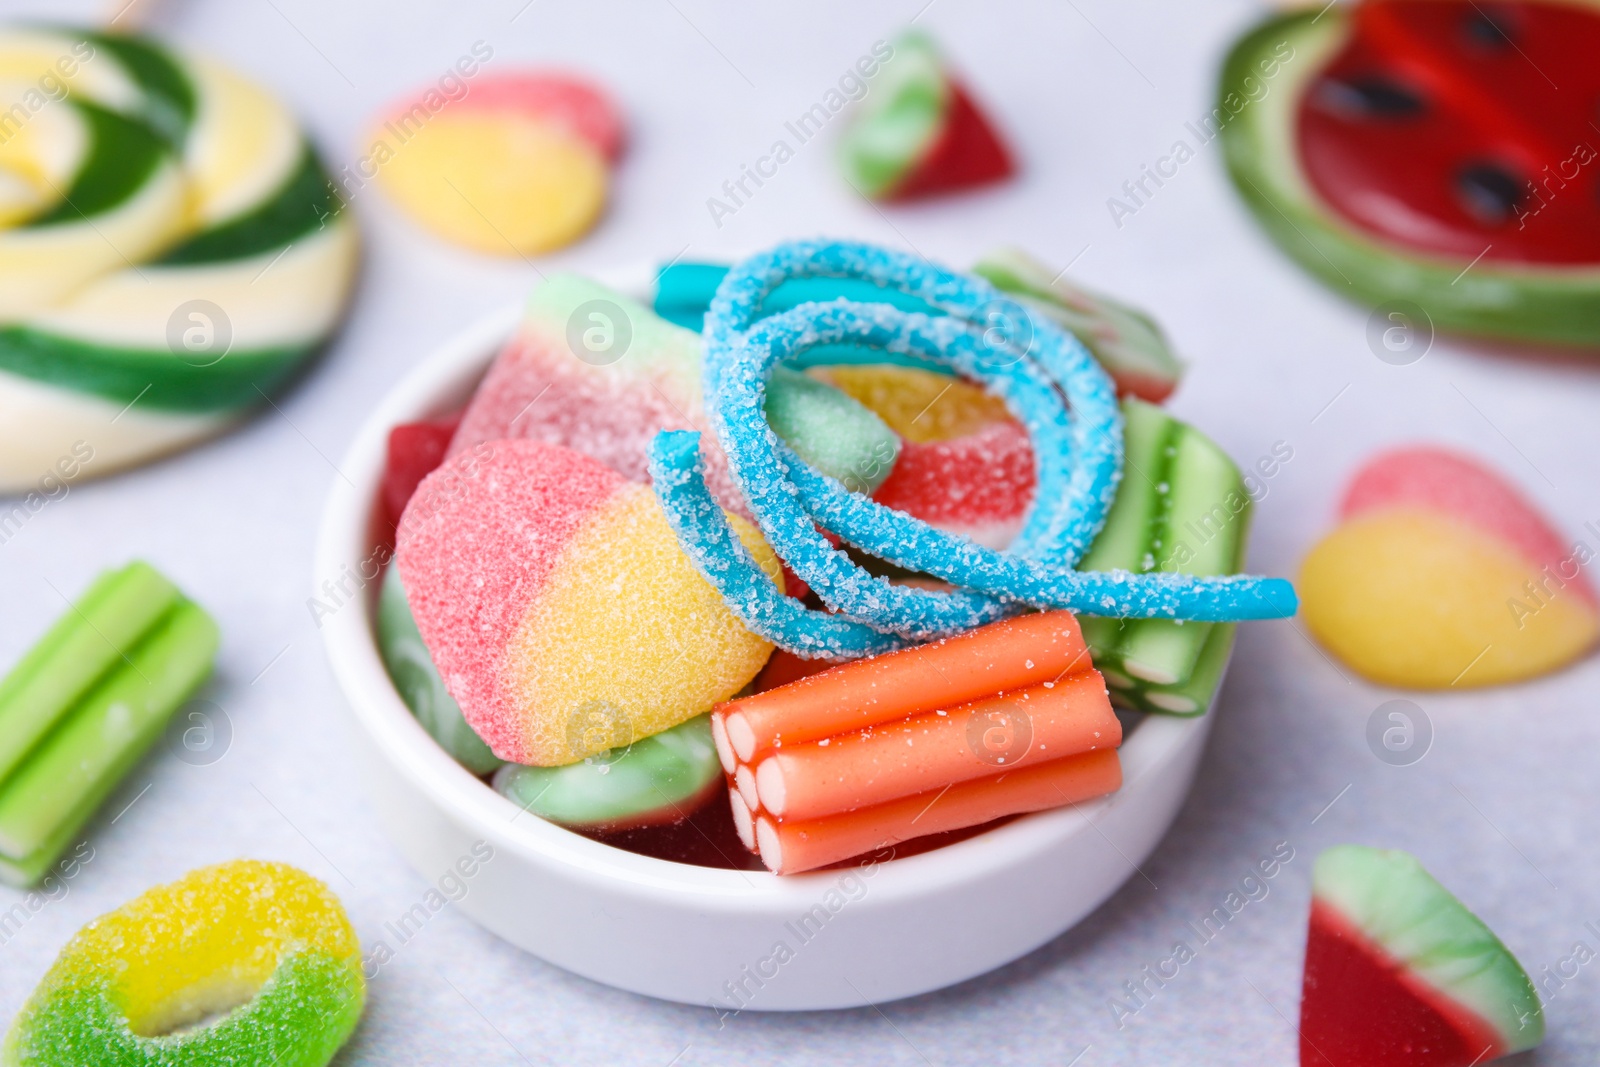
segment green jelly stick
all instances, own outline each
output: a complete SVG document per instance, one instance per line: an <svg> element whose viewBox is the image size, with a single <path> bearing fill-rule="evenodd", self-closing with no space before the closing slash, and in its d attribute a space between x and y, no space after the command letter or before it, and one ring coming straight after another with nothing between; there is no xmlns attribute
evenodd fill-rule
<svg viewBox="0 0 1600 1067"><path fill-rule="evenodd" d="M91 796L63 822L60 828L28 856L16 859L0 854L0 882L21 887L31 886L37 883L79 839L86 824L102 802L104 796Z"/></svg>
<svg viewBox="0 0 1600 1067"><path fill-rule="evenodd" d="M5 781L46 733L114 668L126 665L124 657L181 598L177 588L149 565L138 561L100 576L71 608L61 617L0 684L0 783Z"/></svg>
<svg viewBox="0 0 1600 1067"><path fill-rule="evenodd" d="M128 661L114 670L72 710L16 774L0 787L0 851L15 864L33 866L48 844L65 844L163 731L171 715L209 676L218 645L218 631L206 612L187 600L182 600L128 655Z"/></svg>
<svg viewBox="0 0 1600 1067"><path fill-rule="evenodd" d="M1131 399L1125 403L1125 475L1104 527L1079 567L1083 570L1175 571L1205 576L1235 572L1242 559L1251 503L1235 464L1207 438L1154 406ZM1084 637L1118 704L1146 711L1193 715L1208 705L1231 646L1232 630L1217 639L1217 627L1208 623L1087 618L1082 621Z"/></svg>
<svg viewBox="0 0 1600 1067"><path fill-rule="evenodd" d="M1185 716L1197 715L1207 711L1216 692L1233 647L1237 625L1211 624L1206 641L1197 658L1192 673L1185 681L1171 685L1137 684L1128 690L1111 689L1111 699L1114 704L1142 711Z"/></svg>
<svg viewBox="0 0 1600 1067"><path fill-rule="evenodd" d="M1078 570L1106 572L1120 570L1144 573L1156 565L1148 543L1170 483L1170 443L1176 423L1151 404L1124 404L1123 473L1116 497L1098 536L1079 564ZM1080 620L1085 641L1092 650L1096 667L1120 669L1120 657L1114 657L1124 619L1085 617Z"/></svg>
<svg viewBox="0 0 1600 1067"><path fill-rule="evenodd" d="M1217 446L1195 430L1181 424L1169 476L1172 484L1158 554L1160 570L1212 577L1237 571L1252 505L1237 467ZM1129 674L1160 685L1178 685L1190 676L1212 625L1206 623L1145 620L1131 624L1122 637L1123 669Z"/></svg>

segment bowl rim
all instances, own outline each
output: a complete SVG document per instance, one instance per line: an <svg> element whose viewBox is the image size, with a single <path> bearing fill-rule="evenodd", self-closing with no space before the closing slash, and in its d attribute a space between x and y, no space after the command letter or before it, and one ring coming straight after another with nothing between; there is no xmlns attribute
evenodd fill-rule
<svg viewBox="0 0 1600 1067"><path fill-rule="evenodd" d="M584 836L525 812L457 763L419 724L397 693L380 659L374 628L374 595L383 568L364 574L375 555L374 504L392 426L442 413L467 397L521 320L522 301L494 310L438 346L398 382L367 415L338 466L320 523L311 578L314 599L324 594L320 583L354 569L360 589L316 620L334 676L361 727L384 759L414 788L430 796L459 825L539 866L559 865L573 879L642 897L687 896L725 910L761 912L812 902L817 879L838 877L837 869L780 876L766 871L704 867L637 854ZM1069 806L1025 815L978 835L908 857L891 857L875 866L874 894L886 905L981 880L990 870L1006 867L1085 833L1103 834L1095 825L1153 775L1158 775L1193 744L1203 744L1214 715L1210 709L1190 717L1147 715L1120 747L1124 781L1117 793ZM1138 868L1130 858L1128 876Z"/></svg>

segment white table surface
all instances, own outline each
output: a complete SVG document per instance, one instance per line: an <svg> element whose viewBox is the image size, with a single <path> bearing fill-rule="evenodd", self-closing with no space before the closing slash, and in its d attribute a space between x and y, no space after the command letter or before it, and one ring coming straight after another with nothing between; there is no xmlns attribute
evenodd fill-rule
<svg viewBox="0 0 1600 1067"><path fill-rule="evenodd" d="M307 609L314 530L337 460L372 403L436 344L525 291L541 271L757 247L791 235L840 234L918 250L957 265L1010 241L1156 313L1192 366L1172 405L1247 463L1285 441L1294 451L1258 510L1251 568L1286 575L1329 521L1336 492L1353 465L1382 444L1428 438L1470 449L1520 482L1574 538L1600 511L1592 450L1600 447L1600 369L1522 360L1441 340L1414 366L1384 365L1365 343L1367 313L1313 284L1266 241L1230 190L1211 144L1119 229L1105 203L1209 110L1214 73L1227 42L1264 9L1244 0L979 4L973 0L743 4L688 0L470 0L142 0L158 32L239 65L289 98L336 166L353 161L368 116L394 96L434 78L479 39L495 49L488 69L553 62L588 71L613 88L627 110L631 139L608 216L585 242L535 263L491 260L443 246L404 223L372 188L354 200L365 235L365 267L348 327L316 370L279 406L224 440L146 469L73 489L0 549L0 662L15 658L98 570L138 555L157 564L217 616L224 634L219 670L206 695L225 710L234 736L222 760L193 767L161 749L134 772L91 830L96 858L0 949L0 1017L10 1017L75 928L142 890L199 865L244 855L294 862L330 882L368 943L428 890L385 840L350 763L351 732ZM1142 872L1080 927L1018 963L952 990L870 1010L728 1019L603 988L508 947L447 907L372 981L366 1017L339 1064L1293 1063L1310 866L1318 849L1346 840L1411 849L1493 927L1536 975L1583 943L1600 950L1585 921L1600 920L1600 859L1589 837L1599 796L1596 660L1530 684L1475 693L1415 696L1435 727L1433 750L1413 767L1385 766L1364 741L1369 713L1395 693L1351 679L1287 622L1245 627L1198 784L1183 816ZM977 195L879 212L844 189L827 145L809 144L718 230L704 203L880 39L920 11L1020 151L1021 180ZM1549 1042L1523 1063L1592 1065L1600 1055L1600 967L1586 967L1548 1003ZM1218 905L1251 865L1286 840L1296 857L1213 943L1201 947L1187 928ZM1120 1029L1109 1002L1182 939L1197 956ZM4 10L61 17L66 0L29 0ZM71 0L88 15L101 0Z"/></svg>

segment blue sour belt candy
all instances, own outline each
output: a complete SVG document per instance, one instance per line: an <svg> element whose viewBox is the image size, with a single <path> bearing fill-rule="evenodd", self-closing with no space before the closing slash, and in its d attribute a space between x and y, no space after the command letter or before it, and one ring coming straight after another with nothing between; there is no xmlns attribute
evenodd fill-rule
<svg viewBox="0 0 1600 1067"><path fill-rule="evenodd" d="M728 457L733 479L775 550L833 611L811 611L779 594L730 531L700 472L698 433L664 430L651 443L651 476L670 523L695 564L751 629L800 656L849 659L964 631L1027 608L1062 608L1093 616L1229 621L1289 616L1297 608L1293 588L1284 580L1249 577L1199 578L1176 574L1092 573L1073 570L1103 524L1120 479L1122 422L1111 381L1081 343L980 280L959 276L912 257L860 244L795 241L748 260L727 273L707 314L704 388L715 431ZM807 466L772 434L763 416L766 380L773 368L821 345L864 345L941 364L999 394L1031 434L1038 487L1021 532L1007 553L990 550L859 496ZM918 299L943 315L908 312L884 303L808 302L761 319L764 299L779 285L800 278L840 278L875 284ZM823 530L896 566L942 579L958 588L943 592L898 585L867 573L827 539Z"/></svg>

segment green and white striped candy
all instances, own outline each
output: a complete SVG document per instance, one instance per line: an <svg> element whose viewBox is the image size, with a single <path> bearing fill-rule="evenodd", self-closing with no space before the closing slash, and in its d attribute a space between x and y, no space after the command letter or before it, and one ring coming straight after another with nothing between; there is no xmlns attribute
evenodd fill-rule
<svg viewBox="0 0 1600 1067"><path fill-rule="evenodd" d="M288 111L261 88L213 62L177 57L144 38L63 30L0 29L0 494L30 488L83 441L94 451L86 472L101 475L218 433L287 382L335 328L351 290L357 257L356 230L308 141Z"/></svg>

